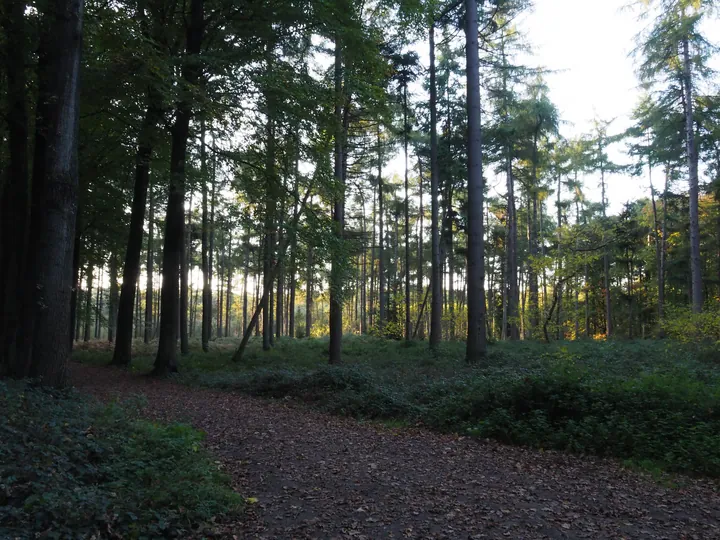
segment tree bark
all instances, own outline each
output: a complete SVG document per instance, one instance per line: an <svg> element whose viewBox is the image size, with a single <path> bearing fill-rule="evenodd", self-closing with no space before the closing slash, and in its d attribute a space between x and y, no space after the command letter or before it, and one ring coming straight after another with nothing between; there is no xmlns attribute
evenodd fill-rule
<svg viewBox="0 0 720 540"><path fill-rule="evenodd" d="M118 280L118 259L117 255L113 253L110 258L109 267L109 292L108 315L108 342L112 343L115 338L115 329L117 317L117 309L119 293Z"/></svg>
<svg viewBox="0 0 720 540"><path fill-rule="evenodd" d="M66 367L71 348L68 338L71 326L70 312L73 274L72 267L78 199L78 167L79 83L82 36L83 0L54 0L42 16L48 20L47 53L47 94L40 93L39 101L48 100L36 108L37 114L46 114L39 127L45 128L43 149L35 156L43 161L35 161L32 191L32 205L30 238L34 240L28 251L25 269L25 303L29 317L21 319L23 327L20 345L29 368L22 374L41 379L45 385L61 386L65 383Z"/></svg>
<svg viewBox="0 0 720 540"><path fill-rule="evenodd" d="M201 134L200 149L202 188L202 220L201 243L201 259L203 279L202 312L201 337L201 344L203 352L209 352L210 326L210 321L212 317L211 265L210 258L210 247L209 243L210 231L210 225L208 209L208 191L207 187L208 179L207 154L205 140L205 120L201 118ZM214 187L214 177L212 180Z"/></svg>
<svg viewBox="0 0 720 540"><path fill-rule="evenodd" d="M184 235L184 201L185 165L190 121L192 114L192 96L186 93L177 104L175 122L172 129L171 160L170 165L170 181L163 254L163 282L161 294L161 314L158 350L152 374L160 375L177 370L177 327L179 304L179 276ZM200 54L204 26L203 4L204 0L191 0L189 26L187 30L186 59L183 68L183 78L189 87L196 86L201 72L197 56Z"/></svg>
<svg viewBox="0 0 720 540"><path fill-rule="evenodd" d="M466 0L466 35L468 134L468 248L467 263L468 311L468 331L466 355L467 362L472 363L484 358L487 347L484 278L484 233L483 214L484 184L482 166L482 138L479 68L478 31L478 17L476 0Z"/></svg>
<svg viewBox="0 0 720 540"><path fill-rule="evenodd" d="M86 287L84 313L84 326L83 341L87 343L90 339L91 316L92 308L92 296L94 281L94 271L92 264L88 264L86 276Z"/></svg>
<svg viewBox="0 0 720 540"><path fill-rule="evenodd" d="M30 188L28 166L29 151L28 146L29 131L26 98L28 93L25 67L26 63L25 1L21 0L3 0L4 13L2 24L5 35L5 65L7 77L6 116L8 131L8 169L0 200L0 294L0 308L4 316L0 322L0 375L7 371L12 373L21 359L17 357L16 343L22 300L24 265L28 248L27 244Z"/></svg>
<svg viewBox="0 0 720 540"><path fill-rule="evenodd" d="M700 246L699 213L699 192L698 159L694 127L693 80L692 76L689 37L682 40L683 68L683 86L684 90L686 151L689 175L690 250L692 311L697 314L703 311L702 265Z"/></svg>
<svg viewBox="0 0 720 540"><path fill-rule="evenodd" d="M161 116L161 112L156 102L156 95L152 92L148 92L148 104L138 137L136 155L134 189L127 248L124 263L117 318L117 332L112 364L119 366L129 366L131 362L133 330L133 314L136 288L140 272L140 259L142 247L143 225L145 217L151 162L154 144L153 135Z"/></svg>
<svg viewBox="0 0 720 540"><path fill-rule="evenodd" d="M145 316L143 341L147 344L151 341L153 334L153 303L154 291L153 287L154 283L154 248L155 212L154 214L155 202L152 187L149 186L148 234L147 245L146 272Z"/></svg>
<svg viewBox="0 0 720 540"><path fill-rule="evenodd" d="M410 288L410 231L409 208L409 177L408 154L409 134L408 115L407 92L407 81L405 80L403 86L403 104L404 138L403 142L404 148L404 189L405 193L404 206L405 258L404 264L405 292L405 341L411 341L411 316L410 311L411 305Z"/></svg>
<svg viewBox="0 0 720 540"><path fill-rule="evenodd" d="M306 285L306 313L305 324L306 338L311 338L312 322L313 296L313 268L314 266L312 246L308 245Z"/></svg>
<svg viewBox="0 0 720 540"><path fill-rule="evenodd" d="M187 225L185 228L182 246L181 261L180 292L180 332L181 354L185 355L189 354L189 338L188 334L189 328L188 324L189 300L189 290L188 275L190 260L189 262L190 252L190 236L192 197L191 193L187 216Z"/></svg>
<svg viewBox="0 0 720 540"><path fill-rule="evenodd" d="M383 160L381 134L379 125L378 124L377 133L378 171L378 217L379 227L378 254L379 278L378 291L379 303L378 326L382 333L387 316L387 310L385 292L386 285L385 274L384 234L383 226L384 224L384 201L382 167Z"/></svg>
<svg viewBox="0 0 720 540"><path fill-rule="evenodd" d="M435 27L433 22L430 28L430 86L431 172L431 278L430 335L429 345L432 349L436 349L441 340L442 328L442 265L440 249L439 198L439 172L437 126L437 96L435 52Z"/></svg>
<svg viewBox="0 0 720 540"><path fill-rule="evenodd" d="M342 308L342 295L345 255L341 253L344 233L344 200L345 194L343 172L344 131L342 105L344 101L343 94L343 64L340 39L336 35L335 42L335 64L334 68L335 88L335 99L334 116L336 124L334 147L334 173L337 190L334 199L332 216L335 236L337 244L332 255L330 279L329 348L329 364L340 364L342 356L343 317Z"/></svg>

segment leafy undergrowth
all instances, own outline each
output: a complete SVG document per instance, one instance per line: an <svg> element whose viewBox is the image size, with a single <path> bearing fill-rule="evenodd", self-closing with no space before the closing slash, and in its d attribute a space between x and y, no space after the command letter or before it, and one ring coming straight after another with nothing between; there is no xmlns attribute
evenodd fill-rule
<svg viewBox="0 0 720 540"><path fill-rule="evenodd" d="M234 340L215 341L210 354L194 351L183 360L181 382L238 391L257 396L296 399L327 412L358 418L418 424L442 431L454 431L526 446L621 458L643 467L720 478L720 364L717 350L665 341L610 342L577 342L547 345L528 342L493 344L484 363L470 367L463 362L464 344L448 343L434 356L424 343L404 343L366 337L347 337L344 343L344 365L333 367L326 365L327 340L280 340L274 350L263 353L258 342L252 343L242 363L234 364L230 361ZM107 355L87 351L78 353L79 360L92 363L107 361ZM136 369L145 370L150 366L151 356L139 355Z"/></svg>
<svg viewBox="0 0 720 540"><path fill-rule="evenodd" d="M162 425L139 419L137 406L130 404L102 406L72 392L43 389L26 382L0 382L0 437L0 538L143 538L200 536L216 515L237 513L242 499L231 489L229 480L201 446L203 434L191 428L180 424Z"/></svg>

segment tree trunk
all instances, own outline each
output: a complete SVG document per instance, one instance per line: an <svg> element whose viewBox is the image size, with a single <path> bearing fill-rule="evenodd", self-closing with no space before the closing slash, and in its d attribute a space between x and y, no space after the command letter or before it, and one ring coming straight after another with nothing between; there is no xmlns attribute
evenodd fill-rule
<svg viewBox="0 0 720 540"><path fill-rule="evenodd" d="M334 109L335 127L334 156L334 174L336 185L332 215L334 231L337 243L332 255L330 279L329 348L329 364L340 364L342 356L343 317L342 308L342 298L344 253L339 252L342 248L344 228L344 200L345 194L343 172L344 132L342 104L344 100L343 95L343 70L341 44L339 39L336 35L335 42L334 76L335 88L335 105Z"/></svg>
<svg viewBox="0 0 720 540"><path fill-rule="evenodd" d="M188 208L187 219L187 225L185 228L182 247L181 261L180 292L180 332L181 354L185 355L189 354L189 338L188 334L189 328L188 321L189 303L189 277L188 275L190 263L190 236L191 220L192 194L191 194Z"/></svg>
<svg viewBox="0 0 720 540"><path fill-rule="evenodd" d="M108 342L112 343L115 338L115 329L117 318L117 309L119 292L118 283L118 258L116 254L111 254L109 266L109 290L108 323Z"/></svg>
<svg viewBox="0 0 720 540"><path fill-rule="evenodd" d="M190 121L192 114L192 96L186 95L181 97L177 107L175 121L172 130L170 181L163 254L163 282L161 296L161 313L159 343L153 371L154 375L162 375L170 371L177 371L177 327L179 304L179 276L184 235L184 203L185 165ZM188 58L200 54L204 23L203 0L191 0L186 50ZM183 65L183 77L190 88L196 85L200 74L200 69L196 57Z"/></svg>
<svg viewBox="0 0 720 540"><path fill-rule="evenodd" d="M700 242L699 217L699 193L698 156L695 139L694 122L693 85L689 41L686 37L682 42L683 54L683 81L685 112L685 119L686 151L689 175L690 250L692 311L696 313L702 312L703 306L702 272Z"/></svg>
<svg viewBox="0 0 720 540"><path fill-rule="evenodd" d="M91 316L92 308L92 296L94 280L94 274L92 265L88 263L88 267L86 275L86 291L85 296L84 319L84 334L83 341L87 343L90 339Z"/></svg>
<svg viewBox="0 0 720 540"><path fill-rule="evenodd" d="M247 321L248 299L247 289L249 269L249 259L250 255L249 250L250 249L248 240L246 237L243 250L243 286L242 309L242 321L243 329L247 328Z"/></svg>
<svg viewBox="0 0 720 540"><path fill-rule="evenodd" d="M384 224L384 191L382 171L383 158L382 149L382 143L380 129L378 124L377 133L378 171L378 212L379 230L378 253L379 280L378 289L379 306L378 319L378 326L382 333L387 317L387 310L385 292L386 285L385 274L384 234L383 226Z"/></svg>
<svg viewBox="0 0 720 540"><path fill-rule="evenodd" d="M47 69L47 93L41 93L39 100L48 102L38 104L37 114L47 114L37 127L45 128L43 149L35 155L43 161L35 161L32 191L32 206L30 238L34 240L27 253L25 292L23 326L19 343L29 369L20 374L42 379L45 385L62 386L65 382L66 366L70 353L69 335L71 326L70 312L73 273L72 268L78 198L78 163L77 158L79 111L79 82L82 35L83 0L56 0L45 15L49 23Z"/></svg>
<svg viewBox="0 0 720 540"><path fill-rule="evenodd" d="M410 288L410 243L409 198L409 178L408 155L409 133L407 95L407 82L405 81L403 85L403 94L404 148L404 189L405 193L404 208L405 258L404 262L405 286L405 341L411 340L411 316L410 311L411 305Z"/></svg>
<svg viewBox="0 0 720 540"><path fill-rule="evenodd" d="M430 89L431 169L431 284L432 290L430 312L430 339L429 344L432 349L436 349L441 340L442 328L442 265L440 247L439 198L439 172L437 126L437 100L435 50L435 27L434 22L430 28Z"/></svg>
<svg viewBox="0 0 720 540"><path fill-rule="evenodd" d="M117 332L112 364L119 366L129 366L131 362L133 330L133 311L136 300L135 296L140 270L140 261L143 239L143 225L145 218L151 161L153 152L153 134L161 116L161 112L155 101L156 97L153 92L149 92L147 109L139 133L136 155L134 189L127 248L125 256L117 317Z"/></svg>
<svg viewBox="0 0 720 540"><path fill-rule="evenodd" d="M26 99L28 91L25 68L27 62L26 53L25 13L26 5L23 0L3 0L4 13L2 24L5 35L5 63L7 78L7 93L5 99L5 112L8 130L8 162L7 178L0 192L0 257L0 308L3 314L0 324L0 374L22 372L18 365L24 362L17 354L16 342L22 303L22 283L27 250L30 183L28 169L28 143L29 131Z"/></svg>
<svg viewBox="0 0 720 540"><path fill-rule="evenodd" d="M468 193L467 197L468 229L467 279L468 297L467 309L468 313L468 331L466 355L467 362L472 363L484 358L487 347L484 278L485 280L484 255L484 235L483 214L484 184L482 166L482 136L480 95L477 4L475 0L466 0L466 34L468 137Z"/></svg>
<svg viewBox="0 0 720 540"><path fill-rule="evenodd" d="M203 281L202 310L201 337L201 344L203 352L209 352L210 326L210 321L212 317L211 265L210 226L208 207L208 191L207 187L208 179L207 154L205 140L205 120L201 118L201 142L200 147L202 194L202 209L201 258ZM213 190L214 194L214 178L212 178Z"/></svg>
<svg viewBox="0 0 720 540"><path fill-rule="evenodd" d="M227 283L226 288L225 317L225 331L224 333L225 337L230 337L231 317L231 309L233 296L232 293L232 266L230 262L231 246L231 238L229 237L227 241Z"/></svg>
<svg viewBox="0 0 720 540"><path fill-rule="evenodd" d="M154 211L155 203L153 195L152 187L149 187L150 194L149 199L148 222L148 245L147 249L146 270L147 279L146 280L145 311L144 335L143 339L146 344L151 341L153 334L153 311L154 257L154 228L155 216Z"/></svg>
<svg viewBox="0 0 720 540"><path fill-rule="evenodd" d="M312 322L313 294L313 253L312 246L308 245L307 265L306 286L306 317L305 324L306 338L311 338Z"/></svg>

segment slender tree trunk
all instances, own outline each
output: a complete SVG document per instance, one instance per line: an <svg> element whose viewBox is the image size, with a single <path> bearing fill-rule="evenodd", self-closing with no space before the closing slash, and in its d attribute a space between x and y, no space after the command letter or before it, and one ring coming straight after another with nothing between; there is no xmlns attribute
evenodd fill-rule
<svg viewBox="0 0 720 540"><path fill-rule="evenodd" d="M150 169L153 150L153 135L162 114L156 102L156 95L149 91L147 108L139 134L136 155L134 189L127 248L124 262L122 283L118 305L117 332L112 364L119 366L129 366L131 362L133 330L133 309L136 302L135 294L140 272L140 261L143 239L143 225L145 216L150 175Z"/></svg>
<svg viewBox="0 0 720 540"><path fill-rule="evenodd" d="M177 107L175 121L172 131L170 174L170 182L163 254L163 282L161 296L161 314L158 350L154 365L153 373L160 376L170 371L177 371L177 327L179 304L179 276L184 235L184 202L185 170L189 125L192 114L192 97L187 95L182 97ZM191 0L186 49L189 58L200 54L204 23L203 0ZM187 61L183 67L183 77L190 87L196 84L200 75L200 69L196 58L191 61Z"/></svg>
<svg viewBox="0 0 720 540"><path fill-rule="evenodd" d="M439 196L439 172L437 126L437 95L435 49L435 27L434 22L430 28L430 86L431 172L431 284L432 290L430 312L430 340L429 344L432 349L436 349L442 336L442 263L440 249Z"/></svg>
<svg viewBox="0 0 720 540"><path fill-rule="evenodd" d="M477 5L476 0L466 0L466 35L468 134L468 253L467 257L468 319L468 330L466 360L471 363L475 362L485 357L487 346L484 279L485 281L484 254L484 237L483 214L484 185L482 165L482 137L479 68L478 24Z"/></svg>
<svg viewBox="0 0 720 540"><path fill-rule="evenodd" d="M29 151L28 147L29 127L27 106L26 47L25 16L26 4L23 0L3 0L4 13L2 17L2 25L5 36L5 50L4 55L7 78L7 90L4 106L8 130L8 162L7 179L0 190L0 293L0 308L4 316L0 320L0 375L7 373L20 376L25 368L20 366L26 360L19 357L16 342L21 310L23 303L21 283L24 275L24 266L28 248L27 244L30 188L28 165Z"/></svg>
<svg viewBox="0 0 720 540"><path fill-rule="evenodd" d="M306 288L306 315L305 326L306 338L311 338L312 322L313 294L313 276L314 266L312 246L308 246L307 263Z"/></svg>
<svg viewBox="0 0 720 540"><path fill-rule="evenodd" d="M410 288L410 231L409 208L409 177L408 154L409 134L408 115L407 92L407 82L405 81L403 88L404 142L404 185L405 197L404 201L405 253L404 269L405 279L405 338L408 342L411 338L411 316L410 311L411 305Z"/></svg>
<svg viewBox="0 0 720 540"><path fill-rule="evenodd" d="M153 335L153 288L154 256L154 223L155 219L154 210L155 203L154 202L152 187L149 187L150 194L149 199L148 224L148 241L146 265L146 273L147 277L146 282L145 309L144 343L149 343Z"/></svg>
<svg viewBox="0 0 720 540"><path fill-rule="evenodd" d="M112 254L110 258L109 275L109 296L108 329L108 342L114 342L115 336L115 330L117 319L117 309L119 296L118 277L118 257L116 254Z"/></svg>
<svg viewBox="0 0 720 540"><path fill-rule="evenodd" d="M217 298L216 321L216 334L218 338L223 338L223 325L224 303L225 253L221 243L221 245L218 249L218 254L217 256L219 263L217 286ZM225 233L223 230L222 240L225 240Z"/></svg>
<svg viewBox="0 0 720 540"><path fill-rule="evenodd" d="M274 210L276 202L276 186L275 145L275 130L271 97L268 97L268 110L266 164L267 199L265 213L265 230L263 272L263 282L267 281L267 276L270 274L274 258L273 239L275 220ZM263 323L263 350L269 350L273 344L272 312L272 294L263 295L262 317Z"/></svg>
<svg viewBox="0 0 720 540"><path fill-rule="evenodd" d="M692 310L695 314L702 312L703 306L702 267L700 244L698 155L695 138L695 133L693 93L693 85L689 39L685 38L682 42L683 54L683 81L685 112L685 119L686 151L689 175L690 252Z"/></svg>
<svg viewBox="0 0 720 540"><path fill-rule="evenodd" d="M417 279L417 293L418 311L420 308L421 299L423 296L423 279L424 281L423 268L424 263L423 254L424 249L423 238L423 214L424 210L423 205L423 172L421 160L418 157L419 189L419 205L418 246L418 262L417 266L418 270ZM423 320L420 316L418 319L419 328L416 328L415 334L420 340L424 340L425 334Z"/></svg>
<svg viewBox="0 0 720 540"><path fill-rule="evenodd" d="M242 309L242 321L243 329L247 328L248 293L247 288L248 283L250 248L248 239L246 238L244 243L243 268L243 286Z"/></svg>
<svg viewBox="0 0 720 540"><path fill-rule="evenodd" d="M188 304L189 300L189 284L190 252L191 208L192 210L192 194L191 192L187 215L187 225L185 228L182 247L181 262L180 291L180 332L181 354L185 355L189 354L189 335L188 337L189 327L188 320L189 308Z"/></svg>
<svg viewBox="0 0 720 540"><path fill-rule="evenodd" d="M332 214L335 237L337 241L337 245L332 256L330 279L330 303L329 326L330 337L329 344L329 364L340 364L342 356L343 317L342 309L343 262L344 254L337 251L342 248L344 229L344 199L345 195L343 171L344 133L342 105L344 101L343 92L343 63L340 39L336 36L335 41L335 64L334 68L335 86L335 101L334 115L336 124L334 148L334 173L338 193L335 194Z"/></svg>
<svg viewBox="0 0 720 540"><path fill-rule="evenodd" d="M658 299L659 319L661 326L664 321L665 311L665 289L666 269L667 243L667 221L668 211L667 202L669 183L671 173L668 166L665 172L665 183L663 197L662 231L659 267ZM661 335L662 333L662 325L661 327Z"/></svg>
<svg viewBox="0 0 720 540"><path fill-rule="evenodd" d="M101 324L102 302L102 280L103 270L101 267L100 272L98 279L98 285L96 288L96 295L94 312L95 316L94 339L100 339Z"/></svg>
<svg viewBox="0 0 720 540"><path fill-rule="evenodd" d="M378 326L381 332L387 319L387 310L385 292L386 285L385 276L384 232L383 226L384 224L384 188L382 172L383 156L380 128L378 125L377 132L378 170L378 211L379 233L378 251L379 279L378 291L379 301Z"/></svg>
<svg viewBox="0 0 720 540"><path fill-rule="evenodd" d="M610 279L610 262L609 251L606 245L604 249L603 261L604 277L605 319L606 319L606 334L607 338L611 337L613 333L612 314L611 293L610 288L611 284ZM602 203L603 219L606 220L606 195L605 172L604 165L601 168L601 189ZM602 155L604 147L600 146L600 154ZM604 234L602 239L605 240Z"/></svg>
<svg viewBox="0 0 720 540"><path fill-rule="evenodd" d="M90 334L92 303L92 296L94 281L94 270L91 264L88 264L88 268L86 274L86 288L84 314L84 334L83 341L87 343L90 339Z"/></svg>
<svg viewBox="0 0 720 540"><path fill-rule="evenodd" d="M232 277L233 275L232 266L230 262L231 246L231 237L229 237L227 247L227 282L226 291L225 314L225 331L224 333L225 337L230 337L231 317L233 296L232 291Z"/></svg>
<svg viewBox="0 0 720 540"><path fill-rule="evenodd" d="M207 186L209 177L207 163L207 154L205 140L206 131L205 124L205 120L201 118L201 134L200 149L202 193L202 220L201 243L201 259L203 279L202 312L201 335L201 344L203 352L209 352L210 328L210 322L212 315L211 264L210 225L208 206L208 191ZM212 178L213 190L214 194L214 178Z"/></svg>

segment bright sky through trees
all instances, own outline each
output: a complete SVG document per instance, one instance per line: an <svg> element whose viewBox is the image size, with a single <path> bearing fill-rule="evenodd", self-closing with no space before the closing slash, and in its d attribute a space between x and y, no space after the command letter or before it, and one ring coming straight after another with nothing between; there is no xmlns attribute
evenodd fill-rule
<svg viewBox="0 0 720 540"><path fill-rule="evenodd" d="M524 14L518 25L527 38L534 56L528 59L528 64L543 66L552 71L546 75L552 101L558 106L562 122L561 131L566 137L590 132L595 116L605 120L616 119L611 128L612 134L625 129L631 124L629 118L641 95L635 69L635 61L632 56L638 31L647 23L637 20L641 9L629 7L633 0L536 0L534 9ZM647 196L649 188L647 178L632 178L622 175L608 177L609 213L619 213L625 202ZM585 186L591 200L599 200L599 190L593 181L588 181ZM613 159L621 163L628 160L620 146L612 155ZM712 24L716 31L706 32L707 36L720 36L720 24L716 20Z"/></svg>

